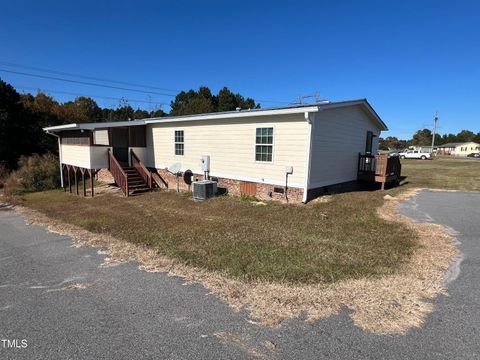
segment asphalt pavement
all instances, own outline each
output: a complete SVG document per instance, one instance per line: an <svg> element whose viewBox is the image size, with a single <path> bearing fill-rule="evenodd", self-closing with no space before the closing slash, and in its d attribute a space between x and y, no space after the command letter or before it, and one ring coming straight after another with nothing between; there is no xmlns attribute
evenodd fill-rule
<svg viewBox="0 0 480 360"><path fill-rule="evenodd" d="M285 359L480 359L480 193L438 192L422 191L419 195L401 205L400 211L418 221L445 224L455 235L464 260L449 275L448 296L439 296L434 301L434 310L421 328L411 330L405 335L383 336L364 331L353 325L346 308L338 315L311 323L298 319L286 322L277 327L263 327L249 321L246 312L235 313L200 285L185 285L183 279L160 273L148 273L138 269L138 264L131 262L113 266L105 266L105 256L98 248L73 248L71 238L50 233L40 226L27 225L20 215L10 210L0 210L0 359Z"/></svg>

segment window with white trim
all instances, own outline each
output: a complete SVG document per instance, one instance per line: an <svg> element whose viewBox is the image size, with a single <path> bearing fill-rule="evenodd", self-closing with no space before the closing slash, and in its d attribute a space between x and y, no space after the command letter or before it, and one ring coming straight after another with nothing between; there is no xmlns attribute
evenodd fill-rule
<svg viewBox="0 0 480 360"><path fill-rule="evenodd" d="M255 160L262 162L272 162L273 158L273 126L268 128L256 128L255 155Z"/></svg>
<svg viewBox="0 0 480 360"><path fill-rule="evenodd" d="M175 130L174 136L175 150L175 155L178 155L183 156L184 154L184 131L182 130Z"/></svg>

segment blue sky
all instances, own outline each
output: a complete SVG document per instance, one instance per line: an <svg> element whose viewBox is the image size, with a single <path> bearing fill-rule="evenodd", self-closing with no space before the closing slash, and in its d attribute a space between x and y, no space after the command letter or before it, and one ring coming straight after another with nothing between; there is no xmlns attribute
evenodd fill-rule
<svg viewBox="0 0 480 360"><path fill-rule="evenodd" d="M280 105L293 101L298 95L319 92L324 99L337 100L367 97L392 130L387 134L403 138L410 137L415 130L432 124L435 111L439 111L439 133L456 132L462 129L480 132L480 118L478 108L480 101L480 1L470 1L258 1L91 1L3 1L0 13L0 61L175 90L195 88L205 84L215 91L224 86L259 100L263 107ZM50 90L129 99L132 105L152 108L163 102L166 111L172 98L164 95L151 95L36 78L0 71L0 78L18 87ZM101 106L117 106L119 100L96 98ZM34 73L38 71L10 67L0 63L0 69ZM74 96L51 92L60 101L71 100Z"/></svg>

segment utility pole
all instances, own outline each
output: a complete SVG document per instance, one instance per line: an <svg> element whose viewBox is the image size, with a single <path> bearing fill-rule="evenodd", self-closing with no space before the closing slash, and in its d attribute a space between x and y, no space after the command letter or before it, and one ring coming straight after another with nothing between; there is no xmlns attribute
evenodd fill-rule
<svg viewBox="0 0 480 360"><path fill-rule="evenodd" d="M431 151L433 154L433 150L435 143L435 137L437 124L438 118L438 110L435 114L433 130L432 139L432 144Z"/></svg>

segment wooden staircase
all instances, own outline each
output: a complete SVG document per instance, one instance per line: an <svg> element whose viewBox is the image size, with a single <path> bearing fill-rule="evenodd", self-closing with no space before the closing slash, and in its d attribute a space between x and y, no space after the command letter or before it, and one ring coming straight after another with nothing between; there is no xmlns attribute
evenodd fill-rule
<svg viewBox="0 0 480 360"><path fill-rule="evenodd" d="M111 151L109 149L108 154L109 170L113 177L116 183L122 191L125 196L129 196L138 194L152 190L153 186L152 177L151 173L140 160L133 150L130 150L130 160L132 167L124 164L120 164Z"/></svg>
<svg viewBox="0 0 480 360"><path fill-rule="evenodd" d="M132 167L122 167L124 171L127 176L127 180L129 195L133 195L141 193L150 191L150 187L148 185L137 170L136 168Z"/></svg>

